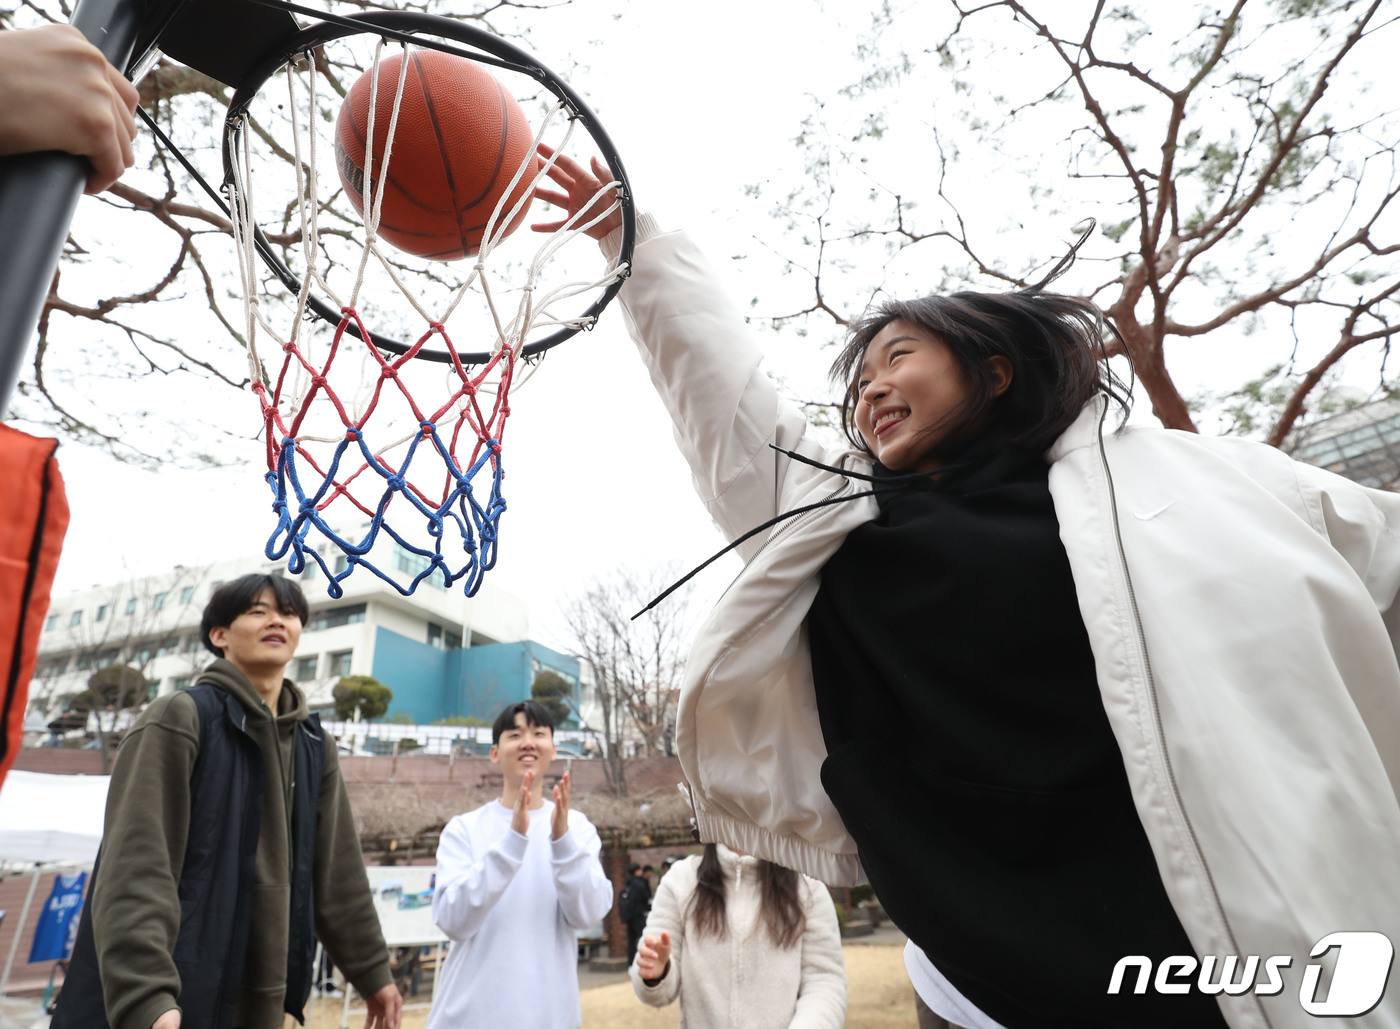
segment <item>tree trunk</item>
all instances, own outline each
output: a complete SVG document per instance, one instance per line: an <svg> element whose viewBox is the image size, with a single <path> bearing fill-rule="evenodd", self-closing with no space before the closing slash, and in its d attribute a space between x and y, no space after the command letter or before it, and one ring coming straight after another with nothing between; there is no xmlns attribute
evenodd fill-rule
<svg viewBox="0 0 1400 1029"><path fill-rule="evenodd" d="M1198 431L1188 407L1166 368L1160 343L1154 341L1151 327L1143 325L1130 315L1125 315L1116 305L1107 312L1125 341L1136 375L1152 404L1153 413L1165 428L1194 432Z"/></svg>
<svg viewBox="0 0 1400 1029"><path fill-rule="evenodd" d="M627 798L628 790L625 773L626 772L625 759L621 752L620 741L612 741L604 757L604 765L605 777L613 796L619 798Z"/></svg>

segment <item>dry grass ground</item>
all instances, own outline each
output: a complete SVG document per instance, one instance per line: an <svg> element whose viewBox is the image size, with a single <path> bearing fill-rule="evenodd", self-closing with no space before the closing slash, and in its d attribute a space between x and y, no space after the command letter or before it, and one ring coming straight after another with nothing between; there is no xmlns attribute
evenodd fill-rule
<svg viewBox="0 0 1400 1029"><path fill-rule="evenodd" d="M850 1029L912 1029L916 1025L913 992L903 967L902 938L898 943L846 944L844 954L849 991L846 1026ZM636 999L629 981L618 981L581 991L584 1029L675 1029L680 1013L675 1005L660 1009L648 1008ZM340 1024L341 1003L330 1000L317 1002L308 1014L307 1029L335 1029ZM423 1029L427 1015L426 1007L406 1011L402 1029ZM350 1029L362 1029L362 1013L351 1020Z"/></svg>

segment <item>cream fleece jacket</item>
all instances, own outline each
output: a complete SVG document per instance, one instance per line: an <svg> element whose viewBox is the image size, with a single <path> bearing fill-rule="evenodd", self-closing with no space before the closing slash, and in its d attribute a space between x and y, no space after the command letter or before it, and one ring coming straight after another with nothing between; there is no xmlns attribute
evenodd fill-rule
<svg viewBox="0 0 1400 1029"><path fill-rule="evenodd" d="M660 1008L680 998L680 1026L688 1029L837 1029L844 1024L847 992L839 929L834 906L825 887L811 877L799 876L799 891L807 924L798 944L788 949L777 949L759 919L758 858L741 856L721 845L717 849L725 875L727 934L723 937L696 934L688 910L695 890L700 858L696 855L677 863L661 880L645 930L645 937L669 933L672 949L668 972L655 986L647 986L634 963L630 970L634 990L643 1002Z"/></svg>

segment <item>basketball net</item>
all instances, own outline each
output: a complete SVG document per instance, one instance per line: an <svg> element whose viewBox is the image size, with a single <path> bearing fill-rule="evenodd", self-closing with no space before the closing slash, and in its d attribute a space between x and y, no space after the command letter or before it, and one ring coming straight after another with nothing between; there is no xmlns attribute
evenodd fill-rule
<svg viewBox="0 0 1400 1029"><path fill-rule="evenodd" d="M331 206L321 195L340 186L324 173L328 148L314 62L289 62L283 73L287 91L282 129L290 134L290 146L266 142L266 126L251 127L247 113L230 129L231 179L228 184L253 394L259 399L276 524L265 553L299 575L314 561L334 598L342 595L341 582L362 566L407 596L425 581L444 589L460 580L471 597L496 561L501 516L504 511L502 446L512 390L528 377L520 349L539 330L567 326L589 328L594 319L565 314L627 272L622 265L597 278L577 278L577 268L597 269L597 247L585 247L588 264L559 261L561 250L619 207L611 181L597 195L612 199L584 222L577 214L552 234L515 233L512 257L500 260L510 225L556 158L548 158L514 206L506 207L543 140L566 153L576 124L560 101L545 109L531 151L500 196L474 260L455 285L446 276L462 266L415 260L380 244L378 228L408 64L406 53L399 70L380 173L363 175L363 233L357 241L344 227L355 211ZM280 241L300 251L301 288L291 300L259 261L254 228L273 224L259 209L260 193L279 154L295 168L295 198L279 197ZM419 325L399 338L416 340L403 355L387 356L369 342L368 311L399 324ZM364 168L374 168L380 58L386 41L374 44ZM314 289L342 314L336 326L309 316L307 302ZM445 364L419 361L428 346L447 353ZM367 300L372 286L394 295L394 304ZM460 356L484 351L490 358L473 369ZM540 240L530 254L521 237ZM476 306L474 318L460 317L467 306Z"/></svg>

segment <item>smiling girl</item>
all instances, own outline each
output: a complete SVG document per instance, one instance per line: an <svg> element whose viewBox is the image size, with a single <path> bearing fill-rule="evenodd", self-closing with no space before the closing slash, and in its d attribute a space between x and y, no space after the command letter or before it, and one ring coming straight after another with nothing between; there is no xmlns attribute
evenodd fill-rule
<svg viewBox="0 0 1400 1029"><path fill-rule="evenodd" d="M1367 490L1258 444L1110 423L1127 398L1100 357L1105 323L1091 303L1034 289L1008 294L963 293L883 305L856 323L834 366L849 449L825 448L759 368L762 356L691 242L643 215L623 309L705 504L746 563L697 636L681 695L676 738L701 836L841 885L869 879L890 916L911 937L905 964L930 1008L956 1025L1012 1028L1313 1026L1298 989L1314 943L1330 933L1400 928L1400 674L1392 632L1400 623L1400 496ZM573 213L591 202L602 171L560 160L540 197ZM1239 973L1222 989L1224 957L1290 955L1284 992L1260 995ZM1355 993L1357 1026L1400 1028L1400 990L1369 999ZM1143 988L1108 992L1115 966L1137 955L1158 971ZM619 237L607 221L592 230L612 257Z"/></svg>

